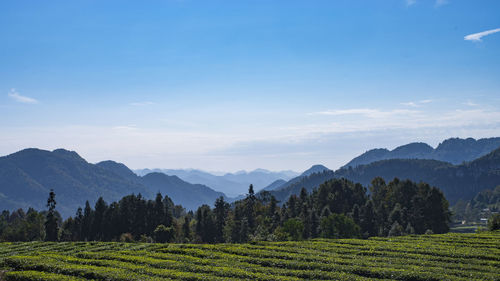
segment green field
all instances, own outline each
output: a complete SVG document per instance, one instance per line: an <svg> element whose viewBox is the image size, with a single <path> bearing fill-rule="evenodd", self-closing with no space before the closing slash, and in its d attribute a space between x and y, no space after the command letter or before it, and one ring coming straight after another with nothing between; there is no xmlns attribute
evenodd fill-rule
<svg viewBox="0 0 500 281"><path fill-rule="evenodd" d="M372 280L376 279L395 280L500 280L500 232L495 233L427 235L389 238L322 240L291 242L261 242L250 244L168 244L89 242L54 242L0 243L0 261L5 280L270 280Z"/></svg>

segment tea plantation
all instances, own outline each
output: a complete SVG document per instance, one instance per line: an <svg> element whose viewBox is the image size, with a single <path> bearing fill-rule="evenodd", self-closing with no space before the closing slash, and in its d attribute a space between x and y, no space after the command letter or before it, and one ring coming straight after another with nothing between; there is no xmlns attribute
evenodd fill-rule
<svg viewBox="0 0 500 281"><path fill-rule="evenodd" d="M4 280L374 280L378 279L391 280L500 280L500 232L477 234L455 234L408 236L392 238L373 238L366 240L351 239L331 240L316 240L292 242L260 242L249 244L168 244L89 242L46 242L0 243L0 265Z"/></svg>

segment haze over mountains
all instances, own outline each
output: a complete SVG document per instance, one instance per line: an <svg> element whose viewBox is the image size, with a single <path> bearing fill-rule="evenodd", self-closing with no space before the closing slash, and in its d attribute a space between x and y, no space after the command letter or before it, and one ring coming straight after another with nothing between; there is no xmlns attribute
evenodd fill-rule
<svg viewBox="0 0 500 281"><path fill-rule="evenodd" d="M245 194L250 183L254 184L256 190L271 191L279 200L284 201L288 196L299 193L302 187L311 190L327 180L344 177L368 186L373 178L379 176L388 181L395 177L426 182L441 189L452 204L460 199L470 199L481 190L494 188L500 184L500 138L476 140L470 139L450 139L443 142L435 149L420 143L405 145L372 158L374 149L348 162L352 163L334 172L323 165L315 165L293 178L294 172L271 172L260 169L250 172L243 172L232 174L216 175L196 170L166 170L162 173L152 170L135 171L141 175L140 177L123 164L112 161L105 161L95 164L89 163L75 152L62 149L51 151L36 149L26 149L0 158L0 209L12 209L33 207L40 210L44 209L49 190L54 189L57 195L58 209L61 214L66 217L71 215L88 200L93 204L101 195L108 203L131 193L141 193L144 197L152 199L157 192L168 195L174 202L192 210L203 204L212 205L219 196ZM415 159L426 156L432 157L443 157L454 163L461 163L476 155L483 155L476 160L457 165L447 162L430 159ZM378 160L381 158L396 157L400 158ZM495 150L486 151L496 145ZM352 164L364 162L368 164Z"/></svg>
<svg viewBox="0 0 500 281"><path fill-rule="evenodd" d="M141 169L133 171L141 176L145 175L152 172L158 172L170 175L175 175L183 180L191 183L207 185L216 190L224 193L231 198L246 193L250 184L253 184L255 190L260 190L277 180L282 180L287 181L299 175L300 174L293 171L288 171L274 172L263 169L257 169L250 172L242 171L234 173L228 173L221 175L217 175L199 170L192 169L188 170L180 169Z"/></svg>

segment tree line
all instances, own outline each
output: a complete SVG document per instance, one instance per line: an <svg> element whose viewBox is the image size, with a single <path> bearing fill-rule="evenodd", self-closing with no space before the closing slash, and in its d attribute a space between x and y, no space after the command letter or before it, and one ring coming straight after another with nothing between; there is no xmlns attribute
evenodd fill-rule
<svg viewBox="0 0 500 281"><path fill-rule="evenodd" d="M51 191L47 204L48 211L40 212L30 208L26 214L22 209L12 212L4 211L0 216L0 239L8 241L27 241L38 240L61 241L117 241L219 243L243 243L251 241L273 241L298 240L316 238L365 238L373 236L395 236L409 234L444 233L449 230L450 213L448 203L440 190L427 184L397 179L387 183L382 178L375 178L367 189L360 184L344 179L333 179L325 182L310 192L303 188L299 195L291 195L286 202L279 202L270 192L264 191L256 194L251 184L245 198L229 204L222 196L215 201L214 206L202 205L195 211L186 211L181 205L175 205L169 197L158 193L154 200L148 200L139 195L127 195L117 202L107 203L100 197L92 208L88 200L83 209L79 207L74 216L63 221L56 210L55 194Z"/></svg>

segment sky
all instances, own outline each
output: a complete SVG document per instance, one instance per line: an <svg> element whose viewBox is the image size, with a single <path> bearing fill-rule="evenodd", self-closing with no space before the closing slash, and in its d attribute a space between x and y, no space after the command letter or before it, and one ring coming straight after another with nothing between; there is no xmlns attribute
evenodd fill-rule
<svg viewBox="0 0 500 281"><path fill-rule="evenodd" d="M109 159L124 163L131 168L192 168L214 171L252 170L258 168L302 171L315 164L322 164L332 169L338 168L357 155L374 148L393 148L411 142L425 142L435 147L445 139L452 137L500 137L500 1L416 0L341 1L291 0L214 1L210 0L106 1L16 1L0 1L0 155L6 155L28 147L47 149L63 148L76 151L91 163Z"/></svg>

